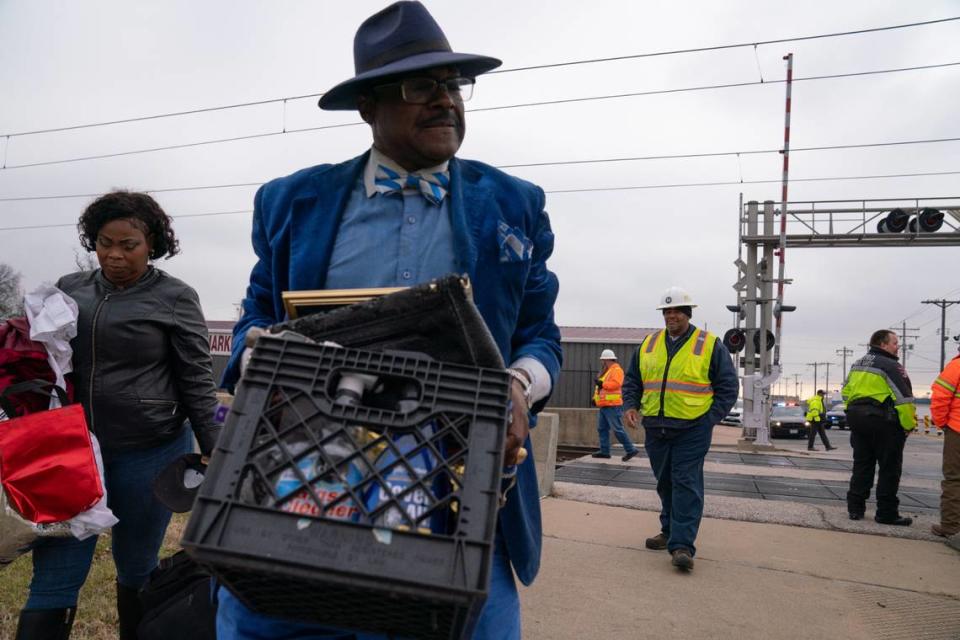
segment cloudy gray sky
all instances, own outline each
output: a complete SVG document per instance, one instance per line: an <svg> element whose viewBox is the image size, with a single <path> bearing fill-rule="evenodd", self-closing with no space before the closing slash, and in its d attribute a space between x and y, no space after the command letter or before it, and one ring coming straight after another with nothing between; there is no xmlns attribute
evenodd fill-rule
<svg viewBox="0 0 960 640"><path fill-rule="evenodd" d="M321 113L312 97L137 122L30 135L10 134L320 93L352 74L352 37L360 21L387 3L365 1L84 1L5 0L0 3L0 141L0 227L63 225L40 229L0 230L0 258L20 271L28 288L72 269L76 218L91 197L21 200L9 198L94 194L116 187L149 190L261 182L306 166L351 158L369 146L369 131L362 125L315 129L360 121L355 114ZM856 30L960 16L960 1L664 2L522 2L499 0L446 2L426 1L456 50L500 56L507 72L483 76L468 110L546 101L766 80L763 85L468 112L468 134L460 155L497 165L775 149L782 145L784 96L784 53L795 53L795 78L960 62L960 21L852 36L511 72L519 67ZM686 286L700 302L694 321L721 333L732 324L724 305L734 301L738 200L780 200L781 158L774 154L507 168L545 188L557 242L551 265L562 281L556 316L562 325L658 326L657 297L671 283ZM802 249L787 253L787 303L799 306L784 322L783 357L786 375L800 374L810 392L813 361L831 361L831 388L840 382L838 348L847 345L859 353L871 330L906 322L921 335L907 362L919 396L926 392L939 364L939 310L919 302L928 298L960 298L958 248ZM794 83L792 148L959 137L960 65L935 69ZM209 319L232 319L254 259L248 240L253 185L155 194L175 220L183 254L159 266L196 286ZM796 179L960 171L960 142L792 153L791 176ZM791 200L957 197L960 203L960 175L796 182L789 187ZM42 163L243 136L250 139L72 162ZM738 181L772 180L767 184L606 190L570 193L560 191ZM960 333L960 304L947 310L950 335Z"/></svg>

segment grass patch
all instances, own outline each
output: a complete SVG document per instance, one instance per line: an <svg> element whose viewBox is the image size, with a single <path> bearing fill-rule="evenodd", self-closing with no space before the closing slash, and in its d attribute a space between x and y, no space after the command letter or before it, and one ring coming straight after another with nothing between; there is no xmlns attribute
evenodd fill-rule
<svg viewBox="0 0 960 640"><path fill-rule="evenodd" d="M109 534L100 536L89 575L80 593L76 618L70 640L115 640L117 620L115 593L116 572L111 553L111 538ZM28 552L0 571L0 638L14 638L19 612L26 600L32 569L32 559ZM159 555L165 558L180 549L179 542L189 514L174 514Z"/></svg>

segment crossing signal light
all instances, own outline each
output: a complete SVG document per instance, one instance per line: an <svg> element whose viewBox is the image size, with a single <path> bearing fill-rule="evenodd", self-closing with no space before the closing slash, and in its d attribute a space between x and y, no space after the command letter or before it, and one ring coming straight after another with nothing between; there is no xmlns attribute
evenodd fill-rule
<svg viewBox="0 0 960 640"><path fill-rule="evenodd" d="M902 232L907 228L910 218L906 212L898 208L889 212L887 216L878 223L877 228L878 233L898 233Z"/></svg>
<svg viewBox="0 0 960 640"><path fill-rule="evenodd" d="M923 232L924 233L932 233L937 231L941 228L944 219L944 215L941 211L931 208L924 208L917 217L911 219L909 223L909 229L911 233Z"/></svg>
<svg viewBox="0 0 960 640"><path fill-rule="evenodd" d="M776 339L773 332L767 329L766 334L766 345L764 350L768 351L774 347ZM753 339L754 345L757 352L761 351L760 337L762 333L758 329L754 334Z"/></svg>
<svg viewBox="0 0 960 640"><path fill-rule="evenodd" d="M746 345L746 337L745 332L741 329L730 329L724 334L723 343L730 353L734 354L738 353L744 349Z"/></svg>

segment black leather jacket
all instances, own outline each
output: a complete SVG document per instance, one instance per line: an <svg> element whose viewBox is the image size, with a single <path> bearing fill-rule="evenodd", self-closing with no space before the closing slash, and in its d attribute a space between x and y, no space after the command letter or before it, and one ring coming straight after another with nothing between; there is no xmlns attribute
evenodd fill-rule
<svg viewBox="0 0 960 640"><path fill-rule="evenodd" d="M203 453L210 453L220 430L213 420L216 402L207 329L196 292L185 283L151 266L139 281L126 289L118 289L103 277L101 270L69 274L59 280L56 286L76 300L79 308L78 335L71 341L76 399L83 405L90 428L106 451L144 449L169 441L180 433L188 417Z"/></svg>

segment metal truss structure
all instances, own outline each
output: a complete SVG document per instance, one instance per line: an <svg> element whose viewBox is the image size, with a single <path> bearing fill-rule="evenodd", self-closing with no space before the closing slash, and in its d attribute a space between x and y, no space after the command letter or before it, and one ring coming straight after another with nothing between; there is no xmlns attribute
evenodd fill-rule
<svg viewBox="0 0 960 640"><path fill-rule="evenodd" d="M774 319L787 308L780 309L773 287L781 281L774 275L774 257L787 248L924 247L960 246L960 197L869 200L786 202L786 233L778 233L781 211L775 209L774 201L749 202L742 206L739 215L740 241L746 250L746 259L738 258L735 263L740 273L736 284L738 313L737 328L743 328L747 335L743 360L743 414L744 438L751 439L759 446L769 446L770 389L782 372L781 365L772 358L773 350L764 348L762 336L772 339ZM928 208L943 212L943 225L936 232L909 231L880 233L878 223L896 209L914 218Z"/></svg>

